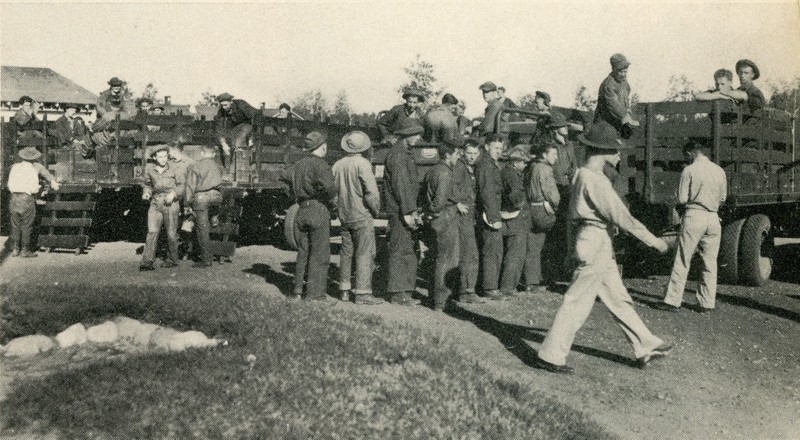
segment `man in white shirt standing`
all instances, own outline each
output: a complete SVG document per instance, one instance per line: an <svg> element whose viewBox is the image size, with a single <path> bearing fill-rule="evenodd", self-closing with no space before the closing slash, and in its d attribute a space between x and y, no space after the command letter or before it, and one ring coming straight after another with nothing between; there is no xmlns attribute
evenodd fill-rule
<svg viewBox="0 0 800 440"><path fill-rule="evenodd" d="M18 154L22 160L11 167L8 179L8 188L11 194L9 209L11 216L11 234L10 238L13 248L12 256L20 256L26 258L38 257L36 253L30 250L30 238L36 213L36 206L34 197L40 190L39 177L41 176L47 179L54 190L58 190L60 186L56 179L41 163L35 162L41 157L41 153L34 147L27 147L20 150Z"/></svg>
<svg viewBox="0 0 800 440"><path fill-rule="evenodd" d="M717 261L721 237L721 225L718 211L721 204L727 199L727 182L724 170L708 158L703 150L704 146L696 142L690 142L684 148L684 153L693 161L682 172L677 193L677 202L686 209L682 220L677 252L663 303L658 303L653 306L659 310L676 311L680 308L691 260L698 246L703 263L702 277L697 294L700 313L708 313L714 309L717 283Z"/></svg>

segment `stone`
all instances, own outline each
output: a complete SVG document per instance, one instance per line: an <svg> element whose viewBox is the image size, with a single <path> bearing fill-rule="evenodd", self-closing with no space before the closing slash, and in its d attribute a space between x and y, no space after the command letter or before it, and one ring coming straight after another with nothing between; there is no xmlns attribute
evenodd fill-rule
<svg viewBox="0 0 800 440"><path fill-rule="evenodd" d="M133 339L134 344L145 347L149 346L150 342L151 336L155 331L161 328L161 327L155 324L149 323L143 323L139 326Z"/></svg>
<svg viewBox="0 0 800 440"><path fill-rule="evenodd" d="M137 333L143 324L139 321L135 319L130 318L123 316L119 316L113 321L117 327L118 335L120 339L131 341L136 338Z"/></svg>
<svg viewBox="0 0 800 440"><path fill-rule="evenodd" d="M98 344L111 343L115 342L118 338L118 331L115 323L107 320L106 322L87 328L87 338L89 342L98 343Z"/></svg>
<svg viewBox="0 0 800 440"><path fill-rule="evenodd" d="M172 351L182 351L188 348L202 348L215 346L220 342L217 340L208 338L204 333L197 331L185 331L187 332L178 333L172 336L169 342L169 349Z"/></svg>
<svg viewBox="0 0 800 440"><path fill-rule="evenodd" d="M59 347L64 348L72 346L85 344L87 341L87 332L85 328L80 322L69 327L56 335L55 339Z"/></svg>
<svg viewBox="0 0 800 440"><path fill-rule="evenodd" d="M28 335L11 340L5 347L5 351L4 355L7 357L28 357L33 356L41 352L46 352L52 349L55 345L52 338L42 335Z"/></svg>
<svg viewBox="0 0 800 440"><path fill-rule="evenodd" d="M175 334L176 336L179 332L174 329L162 327L157 329L151 334L150 339L150 347L166 350L170 350L170 341Z"/></svg>

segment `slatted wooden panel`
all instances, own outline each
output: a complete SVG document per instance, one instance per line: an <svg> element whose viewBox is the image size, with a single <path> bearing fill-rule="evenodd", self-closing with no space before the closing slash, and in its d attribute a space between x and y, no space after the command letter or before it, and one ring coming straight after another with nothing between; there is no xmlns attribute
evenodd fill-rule
<svg viewBox="0 0 800 440"><path fill-rule="evenodd" d="M93 186L83 186L65 185L57 191L50 193L51 199L46 202L44 209L46 213L40 223L41 232L39 236L39 246L47 248L49 252L55 249L74 249L76 254L80 254L89 246L89 238L88 231L93 222L92 218L96 205L94 199L97 189Z"/></svg>
<svg viewBox="0 0 800 440"><path fill-rule="evenodd" d="M241 215L242 209L241 204L242 192L237 190L228 188L223 190L223 202L219 207L218 214L219 224L211 229L210 234L211 241L210 246L211 253L221 261L224 258L231 258L235 255L236 243L238 237L239 227L237 223Z"/></svg>

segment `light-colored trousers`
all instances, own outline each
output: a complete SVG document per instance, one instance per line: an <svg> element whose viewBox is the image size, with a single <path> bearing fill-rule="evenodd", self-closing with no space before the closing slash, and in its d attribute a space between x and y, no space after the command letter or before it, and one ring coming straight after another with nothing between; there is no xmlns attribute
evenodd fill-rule
<svg viewBox="0 0 800 440"><path fill-rule="evenodd" d="M721 226L720 219L717 213L694 209L686 210L686 212L682 221L677 250L669 282L667 286L664 302L677 307L681 305L691 260L698 246L703 263L703 271L696 296L700 306L706 308L714 308L717 288L717 259L720 247L721 233Z"/></svg>
<svg viewBox="0 0 800 440"><path fill-rule="evenodd" d="M564 300L556 315L553 323L538 352L538 357L547 362L558 365L564 365L576 333L582 326L589 315L598 296L612 314L632 346L636 358L640 358L659 346L663 341L650 332L632 306L632 299L624 286L614 257L611 237L607 229L595 226L580 226L577 232L575 244L575 256L578 262L578 266L574 273L572 283L564 296Z"/></svg>

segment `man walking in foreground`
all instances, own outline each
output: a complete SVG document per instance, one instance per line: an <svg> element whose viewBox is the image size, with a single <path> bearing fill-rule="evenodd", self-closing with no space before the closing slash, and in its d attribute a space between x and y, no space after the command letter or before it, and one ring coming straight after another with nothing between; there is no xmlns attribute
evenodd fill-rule
<svg viewBox="0 0 800 440"><path fill-rule="evenodd" d="M628 232L649 246L664 254L668 249L667 244L653 234L631 215L603 172L606 163L615 166L621 160L619 149L630 148L620 140L613 126L597 121L586 134L579 137L580 142L587 146L587 164L578 170L573 185L573 192L570 204L570 219L576 223L576 235L575 254L578 264L572 282L556 315L553 323L539 350L535 367L557 373L570 373L574 370L565 363L576 334L589 315L598 296L612 314L632 346L637 360L636 365L643 369L652 359L665 356L673 347L651 333L632 306L632 300L623 283L615 260L612 242L612 232L615 226Z"/></svg>
<svg viewBox="0 0 800 440"><path fill-rule="evenodd" d="M714 309L717 283L717 257L719 252L722 229L718 212L721 203L725 201L727 194L727 182L724 170L708 158L703 150L703 146L695 141L684 145L684 152L693 162L682 171L677 194L677 201L685 210L682 220L677 250L670 279L666 289L666 294L663 303L657 303L654 307L661 310L676 311L680 308L691 260L698 246L703 263L703 270L697 294L700 313L708 313Z"/></svg>
<svg viewBox="0 0 800 440"><path fill-rule="evenodd" d="M345 135L341 141L341 148L349 154L335 163L332 169L336 186L338 213L341 224L341 233L342 245L340 253L340 300L348 301L352 292L356 304L372 305L385 302L373 296L372 279L376 249L374 219L380 213L380 196L370 161L362 155L371 148L371 141L363 131L354 131ZM353 271L353 260L355 260L355 288L352 287L351 278Z"/></svg>

